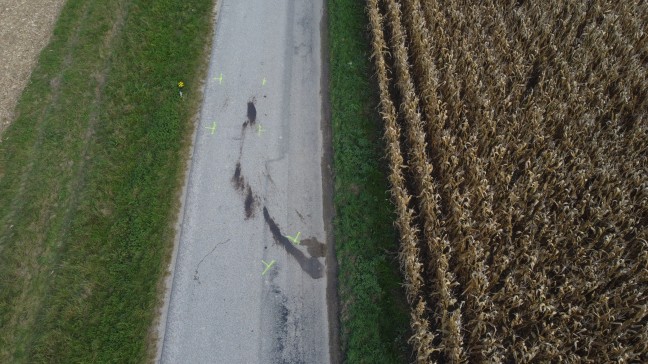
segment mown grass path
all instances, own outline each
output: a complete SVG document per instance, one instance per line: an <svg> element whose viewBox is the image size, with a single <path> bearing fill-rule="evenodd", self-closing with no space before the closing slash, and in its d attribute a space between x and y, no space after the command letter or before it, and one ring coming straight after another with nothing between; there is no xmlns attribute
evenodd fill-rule
<svg viewBox="0 0 648 364"><path fill-rule="evenodd" d="M0 328L0 362L141 362L150 354L149 332L158 300L158 285L165 269L173 237L172 224L177 191L182 180L182 152L187 145L192 127L191 118L200 100L195 94L210 34L212 2L163 0L152 3L137 0L91 1L69 0L62 11L49 46L45 48L19 103L15 122L4 132L0 146ZM188 86L183 99L178 96L176 84L181 78Z"/></svg>

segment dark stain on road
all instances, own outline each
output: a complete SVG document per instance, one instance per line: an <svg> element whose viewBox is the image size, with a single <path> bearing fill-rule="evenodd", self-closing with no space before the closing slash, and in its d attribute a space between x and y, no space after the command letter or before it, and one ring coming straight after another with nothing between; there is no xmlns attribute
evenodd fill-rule
<svg viewBox="0 0 648 364"><path fill-rule="evenodd" d="M309 254L313 257L326 257L326 245L318 241L314 238L309 238L301 240L301 245L306 246Z"/></svg>
<svg viewBox="0 0 648 364"><path fill-rule="evenodd" d="M290 310L287 306L287 299L278 286L272 283L271 290L271 296L269 297L271 306L271 310L270 314L273 322L271 331L270 332L272 343L271 360L268 362L279 363L288 363L283 357L286 351L288 343Z"/></svg>
<svg viewBox="0 0 648 364"><path fill-rule="evenodd" d="M235 187L238 191L243 191L245 188L245 182L244 178L241 174L241 166L240 162L237 162L235 171L231 181Z"/></svg>
<svg viewBox="0 0 648 364"><path fill-rule="evenodd" d="M252 192L251 188L248 184L247 188L247 192L246 197L244 204L245 210L245 216L246 220L256 215L256 208L257 202L255 197Z"/></svg>
<svg viewBox="0 0 648 364"><path fill-rule="evenodd" d="M270 215L266 207L263 208L264 219L269 227L275 241L285 249L300 265L303 271L313 278L316 279L322 278L324 274L324 268L322 263L318 260L317 256L312 256L309 258L301 251L297 247L291 243L291 241L282 234L280 229L274 220Z"/></svg>
<svg viewBox="0 0 648 364"><path fill-rule="evenodd" d="M281 303L279 307L279 324L278 322L279 327L280 335L277 336L276 340L276 353L282 353L285 349L285 344L284 342L288 335L288 330L287 326L288 322L289 311L285 304Z"/></svg>
<svg viewBox="0 0 648 364"><path fill-rule="evenodd" d="M254 124L256 122L257 112L254 102L254 98L253 100L247 103L247 117L250 124Z"/></svg>
<svg viewBox="0 0 648 364"><path fill-rule="evenodd" d="M232 177L231 181L237 191L238 191L245 197L244 201L244 205L245 221L256 216L256 212L259 204L257 196L253 192L250 185L246 183L245 179L242 174L241 169L241 163L237 162L234 174Z"/></svg>
<svg viewBox="0 0 648 364"><path fill-rule="evenodd" d="M241 131L239 150L239 161L240 161L243 151L244 144L246 131L248 127L252 127L253 124L255 124L257 116L257 111L255 105L256 99L252 98L247 104L247 120L242 124Z"/></svg>

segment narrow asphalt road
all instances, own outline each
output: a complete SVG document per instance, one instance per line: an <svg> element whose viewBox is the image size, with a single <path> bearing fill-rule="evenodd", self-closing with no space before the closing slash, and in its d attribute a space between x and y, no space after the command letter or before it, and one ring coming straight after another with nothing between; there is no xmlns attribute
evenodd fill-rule
<svg viewBox="0 0 648 364"><path fill-rule="evenodd" d="M336 361L335 333L336 312L328 304L327 293L336 290L329 277L334 265L331 250L328 165L328 127L322 105L322 58L323 0L219 0L215 34L201 115L195 140L173 269L172 282L166 308L161 317L159 361L167 363L324 363Z"/></svg>

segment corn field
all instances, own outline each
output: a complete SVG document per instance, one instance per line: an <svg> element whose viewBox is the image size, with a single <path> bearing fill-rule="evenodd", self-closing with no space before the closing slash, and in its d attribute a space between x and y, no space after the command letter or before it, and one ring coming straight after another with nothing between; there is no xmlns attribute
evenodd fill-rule
<svg viewBox="0 0 648 364"><path fill-rule="evenodd" d="M418 362L592 362L648 362L648 16L646 1L553 0L545 1L367 0L385 139L391 189L401 241L400 260L411 310L412 343Z"/></svg>

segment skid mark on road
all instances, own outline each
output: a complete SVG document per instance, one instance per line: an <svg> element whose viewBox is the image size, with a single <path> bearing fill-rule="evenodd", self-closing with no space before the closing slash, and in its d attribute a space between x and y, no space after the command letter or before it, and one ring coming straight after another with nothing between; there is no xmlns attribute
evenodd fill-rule
<svg viewBox="0 0 648 364"><path fill-rule="evenodd" d="M301 233L293 238L283 234L275 221L270 215L266 206L263 207L264 220L269 227L275 241L285 249L289 254L295 258L305 272L313 278L318 279L322 277L324 272L324 266L317 258L326 256L326 245L318 241L313 237L302 240L297 239ZM236 190L240 192L244 192L245 198L244 202L245 218L247 220L256 216L256 210L259 204L259 199L253 192L251 186L245 182L245 178L242 173L241 163L237 162L234 174L231 180ZM302 244L307 247L308 257L300 250L295 246Z"/></svg>
<svg viewBox="0 0 648 364"><path fill-rule="evenodd" d="M241 164L239 160L236 165L234 174L231 180L236 190L241 191L245 190L245 186L246 186L244 177L241 174Z"/></svg>
<svg viewBox="0 0 648 364"><path fill-rule="evenodd" d="M299 264L306 273L314 279L322 278L324 273L324 265L314 256L308 257L293 244L291 243L289 239L282 234L280 229L274 220L270 215L267 208L264 206L263 211L265 221L268 226L269 227L275 241L287 251Z"/></svg>
<svg viewBox="0 0 648 364"><path fill-rule="evenodd" d="M256 216L256 209L258 205L258 200L256 196L252 193L252 189L248 184L247 188L247 192L244 204L245 214L246 221L247 220Z"/></svg>
<svg viewBox="0 0 648 364"><path fill-rule="evenodd" d="M245 221L256 216L256 211L259 205L259 199L257 195L253 193L251 186L247 182L246 184L245 178L242 174L242 168L239 160L236 165L234 174L231 179L231 182L236 190L244 196L244 209Z"/></svg>
<svg viewBox="0 0 648 364"><path fill-rule="evenodd" d="M256 99L253 99L253 100L247 103L247 114L248 120L252 125L256 122L257 111L256 110L255 103Z"/></svg>
<svg viewBox="0 0 648 364"><path fill-rule="evenodd" d="M256 102L256 98L252 97L250 101L247 102L247 119L243 124L243 131L249 126L255 125L257 117L257 112L255 104Z"/></svg>
<svg viewBox="0 0 648 364"><path fill-rule="evenodd" d="M269 324L273 328L268 335L271 356L267 358L267 362L286 364L306 364L307 362L304 357L303 350L300 350L300 334L302 329L303 321L290 307L294 305L288 296L281 291L280 287L273 283L270 283L266 290L264 301L266 304L264 307L264 317L270 320ZM270 281L272 282L276 274L270 276Z"/></svg>

